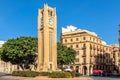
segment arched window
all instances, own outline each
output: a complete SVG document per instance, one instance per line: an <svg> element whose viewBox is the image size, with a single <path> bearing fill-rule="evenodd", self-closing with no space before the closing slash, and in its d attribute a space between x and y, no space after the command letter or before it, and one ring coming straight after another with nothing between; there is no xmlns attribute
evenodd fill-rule
<svg viewBox="0 0 120 80"><path fill-rule="evenodd" d="M92 49L92 45L90 43L90 49Z"/></svg>
<svg viewBox="0 0 120 80"><path fill-rule="evenodd" d="M70 69L73 69L73 66L70 66Z"/></svg>
<svg viewBox="0 0 120 80"><path fill-rule="evenodd" d="M53 15L53 12L49 10L48 11L48 15L51 16Z"/></svg>

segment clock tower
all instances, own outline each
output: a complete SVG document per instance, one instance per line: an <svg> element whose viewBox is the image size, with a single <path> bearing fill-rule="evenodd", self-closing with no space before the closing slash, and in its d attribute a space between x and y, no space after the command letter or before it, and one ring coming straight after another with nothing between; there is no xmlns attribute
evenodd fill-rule
<svg viewBox="0 0 120 80"><path fill-rule="evenodd" d="M40 9L38 13L38 61L37 70L40 71L56 71L57 69L57 45L56 38L57 40L56 31L57 28L56 27L57 23L56 18L56 9L48 6L46 3L43 8L44 9Z"/></svg>

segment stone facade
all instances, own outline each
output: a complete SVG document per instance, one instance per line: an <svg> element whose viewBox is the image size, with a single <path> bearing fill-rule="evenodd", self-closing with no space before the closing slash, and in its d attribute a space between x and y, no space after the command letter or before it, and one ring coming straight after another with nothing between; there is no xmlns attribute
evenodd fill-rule
<svg viewBox="0 0 120 80"><path fill-rule="evenodd" d="M113 72L115 71L118 72L120 71L119 68L120 70L119 63L120 65L119 60L119 56L120 58L119 51L119 46L117 45L108 45L99 37L98 37L96 33L88 31L89 30L79 30L70 26L67 26L69 27L65 28L62 29L61 38L61 43L66 46L74 49L75 51L76 49L76 57L75 64L66 65L71 68L73 67L78 69L78 71L85 75L89 75L92 74L92 70L100 69L101 70L109 70ZM69 28L70 29L66 29L68 28Z"/></svg>
<svg viewBox="0 0 120 80"><path fill-rule="evenodd" d="M57 38L56 34L56 32L57 26L56 28L57 23L56 18L56 9L54 8L49 7L47 4L45 4L43 9L40 9L38 13L38 71L56 71L57 69L57 47L56 36Z"/></svg>
<svg viewBox="0 0 120 80"><path fill-rule="evenodd" d="M16 70L17 70L17 65L13 65L9 62L4 62L4 61L0 59L0 72L11 73Z"/></svg>
<svg viewBox="0 0 120 80"><path fill-rule="evenodd" d="M15 65L13 65L9 62L4 62L4 61L0 59L0 72L10 73L15 70L17 70L17 66ZM0 49L4 43L4 41L0 41Z"/></svg>

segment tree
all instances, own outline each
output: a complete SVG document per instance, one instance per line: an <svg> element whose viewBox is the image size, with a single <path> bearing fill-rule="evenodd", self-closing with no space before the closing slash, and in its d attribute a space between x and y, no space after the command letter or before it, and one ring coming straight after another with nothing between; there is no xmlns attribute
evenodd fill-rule
<svg viewBox="0 0 120 80"><path fill-rule="evenodd" d="M0 51L0 55L2 60L6 62L11 62L12 64L16 64L21 67L21 69L25 70L23 69L28 69L30 68L30 64L34 64L36 56L38 55L36 55L37 51L37 38L29 37L21 37L19 38L13 39L9 39L8 41L4 43Z"/></svg>
<svg viewBox="0 0 120 80"><path fill-rule="evenodd" d="M57 58L58 66L61 67L62 65L74 63L75 58L76 54L76 51L71 48L69 48L65 46L60 43L57 43Z"/></svg>

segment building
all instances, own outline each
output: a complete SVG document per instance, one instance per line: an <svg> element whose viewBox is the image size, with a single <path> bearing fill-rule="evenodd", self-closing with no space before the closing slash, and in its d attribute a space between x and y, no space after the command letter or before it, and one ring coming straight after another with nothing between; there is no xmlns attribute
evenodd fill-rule
<svg viewBox="0 0 120 80"><path fill-rule="evenodd" d="M66 46L72 48L76 51L76 57L75 64L66 65L71 68L73 67L75 68L83 74L85 75L89 75L92 74L93 69L94 70L108 70L114 72L119 72L120 70L118 69L120 69L118 65L120 64L119 61L119 46L117 45L107 45L106 42L102 40L103 39L99 37L96 33L88 31L89 30L82 30L75 28L77 27L71 26L67 26L67 28L62 28L61 39L61 43Z"/></svg>
<svg viewBox="0 0 120 80"><path fill-rule="evenodd" d="M13 65L9 62L4 62L4 61L0 59L0 72L10 73L15 70L17 70L17 65ZM5 42L6 41L0 41L0 49L2 46Z"/></svg>
<svg viewBox="0 0 120 80"><path fill-rule="evenodd" d="M40 9L38 13L38 71L56 71L57 69L57 53L56 49L57 50L56 33L57 26L55 25L57 25L56 16L56 9L48 6L46 3L43 8L44 9Z"/></svg>

